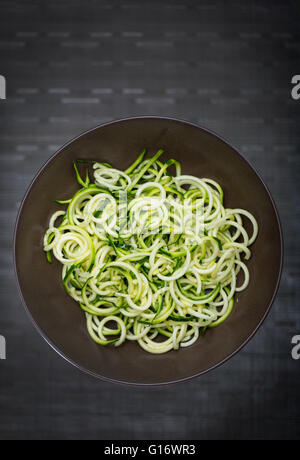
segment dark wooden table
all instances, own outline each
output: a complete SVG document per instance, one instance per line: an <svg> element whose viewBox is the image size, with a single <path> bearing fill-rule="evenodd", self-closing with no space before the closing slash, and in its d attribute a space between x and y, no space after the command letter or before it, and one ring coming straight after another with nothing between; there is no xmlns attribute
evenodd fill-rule
<svg viewBox="0 0 300 460"><path fill-rule="evenodd" d="M300 218L299 196L300 102L291 98L291 76L300 73L299 1L237 0L102 1L56 0L49 2L2 0L0 4L0 73L7 78L7 101L0 100L1 286L0 334L7 339L7 361L0 361L0 439L142 439L254 439L300 439L300 362L291 358L291 338L300 333L299 246ZM101 382L81 373L61 359L40 337L27 318L18 295L12 267L12 239L15 217L24 192L38 169L59 146L80 132L101 122L123 117L144 114L168 115L197 122L221 134L242 151L266 181L277 203L283 224L285 243L285 265L280 290L269 317L255 337L236 357L210 374L185 384L151 390L122 387Z"/></svg>

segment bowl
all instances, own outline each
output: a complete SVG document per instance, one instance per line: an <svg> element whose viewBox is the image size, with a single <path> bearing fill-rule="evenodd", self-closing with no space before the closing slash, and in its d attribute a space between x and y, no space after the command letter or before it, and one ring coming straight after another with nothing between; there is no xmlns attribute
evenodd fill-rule
<svg viewBox="0 0 300 460"><path fill-rule="evenodd" d="M273 200L263 181L247 161L231 146L217 135L192 123L168 118L154 117L141 117L120 120L101 125L82 134L65 145L47 161L34 178L21 204L16 223L14 241L14 259L18 286L25 307L32 321L43 338L63 357L78 368L92 375L109 381L137 385L155 385L179 382L201 375L223 363L239 351L253 336L267 316L277 291L281 275L283 246L280 220ZM93 342L87 332L84 314L73 299L65 293L61 280L61 266L57 261L48 265L43 250L43 234L48 227L49 217L60 207L52 201L70 198L78 188L72 164L75 159L95 159L108 162L122 170L131 164L144 147L152 154L161 148L165 150L165 158L175 158L182 163L183 173L215 179L223 187L226 207L237 207L247 209L256 217L259 227L259 236L251 248L252 256L247 263L250 274L250 284L246 290L235 295L235 308L227 320L218 327L210 330L192 346L160 355L153 355L146 352L135 343L128 342L119 347L102 347Z"/></svg>

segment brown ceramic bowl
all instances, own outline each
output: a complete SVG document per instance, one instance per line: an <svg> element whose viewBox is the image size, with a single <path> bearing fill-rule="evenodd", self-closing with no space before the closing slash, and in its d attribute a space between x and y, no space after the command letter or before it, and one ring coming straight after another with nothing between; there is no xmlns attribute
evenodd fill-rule
<svg viewBox="0 0 300 460"><path fill-rule="evenodd" d="M282 265L282 234L278 215L273 200L265 185L251 166L234 148L214 134L193 124L172 119L151 117L143 117L122 120L105 124L85 133L68 143L52 156L37 174L24 197L17 220L15 232L15 266L20 291L29 316L45 340L63 357L83 371L109 381L131 384L150 385L179 382L203 374L221 364L240 350L255 333L267 315L275 296L279 283ZM59 263L47 264L42 244L43 235L48 225L49 218L58 207L52 200L57 199L68 199L78 188L72 165L74 159L96 159L109 162L117 168L125 169L145 146L150 154L162 147L166 152L165 158L175 158L182 162L183 173L216 179L224 189L226 207L243 207L255 215L259 225L259 235L252 249L252 257L247 263L250 273L250 284L247 289L236 296L236 305L230 317L220 326L211 330L190 347L160 355L150 355L134 343L126 343L119 348L98 346L90 338L86 329L84 314L73 300L65 293L61 280L61 267Z"/></svg>

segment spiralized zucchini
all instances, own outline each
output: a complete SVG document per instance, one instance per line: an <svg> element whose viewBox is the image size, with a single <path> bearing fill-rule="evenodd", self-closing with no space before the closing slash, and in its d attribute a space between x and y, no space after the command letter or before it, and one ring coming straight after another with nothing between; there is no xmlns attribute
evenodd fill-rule
<svg viewBox="0 0 300 460"><path fill-rule="evenodd" d="M159 161L163 151L159 150L151 159L145 159L145 150L126 171L119 171L107 163L76 161L74 165L76 176L81 188L71 199L55 202L68 207L63 211L56 211L50 219L49 227L44 236L44 247L48 261L52 262L52 254L63 265L62 272L63 285L68 293L86 314L87 329L92 339L98 344L119 346L127 340L136 342L147 352L158 354L192 345L206 329L220 325L229 315L233 309L235 293L247 288L249 281L249 271L243 260L248 260L251 255L249 247L257 238L258 226L254 217L246 210L225 208L223 202L223 191L219 184L211 179L181 174L181 164L175 160ZM90 182L88 166L83 180L78 169L80 163L90 163L93 168L94 183ZM244 219L248 219L253 228L250 237L243 226ZM236 282L239 272L243 272L241 285Z"/></svg>

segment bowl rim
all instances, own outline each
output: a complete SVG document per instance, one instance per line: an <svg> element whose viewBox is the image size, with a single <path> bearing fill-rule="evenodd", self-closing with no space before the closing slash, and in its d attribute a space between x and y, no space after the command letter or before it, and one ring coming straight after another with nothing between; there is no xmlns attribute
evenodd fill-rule
<svg viewBox="0 0 300 460"><path fill-rule="evenodd" d="M254 336L262 325L269 313L276 297L280 284L283 269L284 249L283 233L281 221L277 207L269 189L262 177L243 154L229 142L220 135L209 129L197 123L172 117L164 116L143 115L143 116L126 117L105 122L82 132L65 143L54 153L48 159L37 171L27 187L24 195L19 207L14 227L13 238L13 256L14 274L17 285L18 292L26 312L31 322L42 337L52 349L69 363L82 372L105 382L124 385L134 387L157 387L186 382L206 374L224 364L243 349ZM40 175L57 156L69 145L84 136L103 127L129 121L140 120L165 120L187 125L200 129L213 136L224 143L229 147L246 162L256 175L262 184L269 198L275 213L280 239L280 263L275 288L273 292L272 297L268 304L264 314L255 328L240 346L222 360L206 369L190 376L185 377L163 382L144 383L136 382L130 382L101 375L86 368L62 352L50 339L37 323L25 301L22 291L17 269L16 252L16 243L19 221L27 198L35 182Z"/></svg>

